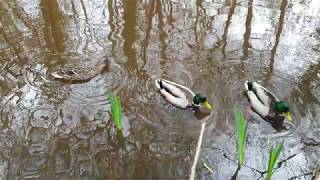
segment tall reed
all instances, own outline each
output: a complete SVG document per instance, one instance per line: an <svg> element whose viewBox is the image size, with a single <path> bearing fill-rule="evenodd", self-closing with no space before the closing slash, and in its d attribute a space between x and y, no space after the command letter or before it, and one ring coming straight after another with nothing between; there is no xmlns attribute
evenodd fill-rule
<svg viewBox="0 0 320 180"><path fill-rule="evenodd" d="M279 144L277 144L275 148L272 147L269 153L269 159L268 164L267 175L266 179L269 180L270 180L273 174L273 171L275 167L275 165L278 159L280 154L283 149L283 142Z"/></svg>
<svg viewBox="0 0 320 180"><path fill-rule="evenodd" d="M241 166L242 166L244 162L245 154L245 149L247 137L247 124L245 121L242 111L236 106L234 111L235 117L236 134L237 146L237 155L240 167Z"/></svg>
<svg viewBox="0 0 320 180"><path fill-rule="evenodd" d="M117 129L117 130L122 131L122 112L121 106L120 97L113 94L113 92L109 92L111 93L108 93L108 98L111 104L111 110L112 118L114 122Z"/></svg>

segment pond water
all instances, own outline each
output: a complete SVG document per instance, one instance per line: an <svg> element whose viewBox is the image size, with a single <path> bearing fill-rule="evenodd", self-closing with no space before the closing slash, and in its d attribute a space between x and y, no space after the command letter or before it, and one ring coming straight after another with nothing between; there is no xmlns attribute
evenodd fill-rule
<svg viewBox="0 0 320 180"><path fill-rule="evenodd" d="M320 166L320 2L316 0L214 0L210 1L192 0L117 0L5 0L0 2L0 179L106 179L110 178L145 179L188 179L190 172L202 121L190 111L176 108L164 100L154 86L154 79L164 78L184 85L207 96L214 108L207 122L200 160L196 169L196 179L231 179L236 172L237 162L233 109L236 104L245 112L250 104L244 94L244 80L256 80L290 104L295 126L286 135L276 136L271 126L251 111L245 165L238 173L236 179L265 179L270 146L283 140L284 147L273 179L313 179ZM84 81L76 82L62 82L50 77L51 73L61 69L76 69L86 78L85 69L94 71L96 64L108 59L108 69ZM106 97L110 89L120 95L123 108L124 137L118 137L111 120L110 105ZM204 163L213 169L213 174L203 167Z"/></svg>

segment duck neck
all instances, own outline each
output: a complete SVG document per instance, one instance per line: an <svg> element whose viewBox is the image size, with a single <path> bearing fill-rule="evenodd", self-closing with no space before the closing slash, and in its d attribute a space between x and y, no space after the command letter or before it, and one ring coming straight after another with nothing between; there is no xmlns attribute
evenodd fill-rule
<svg viewBox="0 0 320 180"><path fill-rule="evenodd" d="M197 109L201 106L199 105L198 105L193 102L192 102L190 106L193 108L191 109Z"/></svg>

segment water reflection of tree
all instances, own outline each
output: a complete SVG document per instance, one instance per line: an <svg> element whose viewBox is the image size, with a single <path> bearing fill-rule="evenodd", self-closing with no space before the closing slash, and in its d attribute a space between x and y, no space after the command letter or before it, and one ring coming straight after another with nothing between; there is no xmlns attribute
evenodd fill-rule
<svg viewBox="0 0 320 180"><path fill-rule="evenodd" d="M245 32L243 36L244 41L243 42L243 55L241 59L241 64L240 64L242 72L244 72L244 65L243 61L247 59L249 52L249 48L251 48L250 40L251 30L251 24L253 16L252 7L253 0L249 0L248 3L247 14L245 24Z"/></svg>
<svg viewBox="0 0 320 180"><path fill-rule="evenodd" d="M18 59L22 61L23 59L20 55L20 48L16 47L16 45L10 41L4 29L2 28L0 28L0 34L6 42L11 48L14 52Z"/></svg>
<svg viewBox="0 0 320 180"><path fill-rule="evenodd" d="M196 3L196 16L194 26L194 30L195 42L197 43L197 47L200 48L201 44L203 44L205 35L207 30L211 30L211 27L212 21L208 15L205 8L204 8L202 4L202 0L197 0Z"/></svg>
<svg viewBox="0 0 320 180"><path fill-rule="evenodd" d="M146 29L145 36L141 44L142 46L142 56L143 64L140 69L144 68L147 58L147 50L149 45L150 35L151 31L153 27L153 23L154 17L157 17L158 19L159 40L160 44L160 56L162 59L166 59L166 51L168 47L167 41L168 35L168 34L164 29L167 23L173 28L172 6L172 2L170 1L152 0L148 5L146 9ZM168 12L165 11L168 10ZM168 8L165 7L167 6ZM164 21L167 20L166 22Z"/></svg>
<svg viewBox="0 0 320 180"><path fill-rule="evenodd" d="M128 65L133 62L133 66L136 67L136 51L131 47L136 40L136 27L137 21L136 23L137 9L137 2L129 1L125 1L109 0L108 3L109 19L108 23L110 27L110 32L108 38L112 43L112 55L115 57L121 57L123 52L128 59ZM128 6L133 5L133 8ZM131 56L134 55L134 57Z"/></svg>
<svg viewBox="0 0 320 180"><path fill-rule="evenodd" d="M160 47L161 51L160 52L160 56L164 59L166 59L166 53L165 53L168 46L166 42L166 40L168 36L166 32L164 30L165 23L164 22L164 16L162 10L162 5L164 5L165 4L161 4L161 0L156 0L157 3L156 8L156 12L158 15L158 25L159 33Z"/></svg>
<svg viewBox="0 0 320 180"><path fill-rule="evenodd" d="M71 6L73 13L72 17L73 16L74 23L76 27L75 29L75 33L76 33L78 37L80 37L80 33L79 31L80 27L78 22L77 19L79 16L79 15L76 10L76 7L74 3L74 0L71 0L71 2L70 0Z"/></svg>
<svg viewBox="0 0 320 180"><path fill-rule="evenodd" d="M112 55L114 56L115 54L114 49L115 51L116 43L116 42L113 37L114 35L113 36L115 29L114 15L113 0L108 0L108 5L109 19L108 23L110 27L110 32L108 36L109 41L111 41L112 51Z"/></svg>
<svg viewBox="0 0 320 180"><path fill-rule="evenodd" d="M320 66L320 62L316 63L318 64L313 64L309 66L309 67L305 72L301 78L301 80L298 84L297 89L298 90L303 93L304 98L308 99L305 102L311 103L318 104L320 105L320 103L313 93L311 91L312 88L311 85L315 84L319 85L319 80ZM292 96L292 97L296 98L297 97L294 93ZM295 91L292 92L295 93ZM300 94L302 93L297 93ZM298 102L300 101L295 101Z"/></svg>
<svg viewBox="0 0 320 180"><path fill-rule="evenodd" d="M227 36L230 24L231 24L232 17L234 13L236 6L236 0L228 1L229 0L225 1L227 7L231 1L231 6L229 11L228 16L224 30L224 32L222 36L222 40L217 43L219 47L222 46L222 52L225 57L225 50L227 43Z"/></svg>
<svg viewBox="0 0 320 180"><path fill-rule="evenodd" d="M249 0L248 3L247 13L245 25L245 32L243 36L244 41L243 42L243 51L244 59L246 59L248 55L248 49L251 48L251 45L249 41L250 40L251 30L251 25L253 14L252 10L252 6L253 0Z"/></svg>
<svg viewBox="0 0 320 180"><path fill-rule="evenodd" d="M19 29L17 25L17 17L9 4L4 2L0 2L0 10L3 12L8 12L0 16L0 24L2 25L0 28L0 35L3 39L5 43L9 46L13 53L18 59L22 61L25 57L23 51L24 53L24 48L27 48L20 45L23 43L17 43L21 38L22 40L22 34ZM13 34L16 36L12 36L8 34ZM6 59L10 59L12 58L8 58Z"/></svg>
<svg viewBox="0 0 320 180"><path fill-rule="evenodd" d="M162 28L163 24L162 18L162 13L158 12L161 11L161 2L157 0L152 0L146 9L146 28L145 37L141 44L142 46L142 55L143 65L141 66L141 70L145 66L147 59L147 49L149 45L150 35L152 28L153 22L153 18L157 13L158 15L158 19L162 21L161 24L159 21L159 29L163 31ZM162 32L161 34L160 32L160 38L161 36ZM161 18L159 17L160 15L161 17Z"/></svg>
<svg viewBox="0 0 320 180"><path fill-rule="evenodd" d="M40 45L40 34L39 23L31 18L19 4L20 3L16 3L14 7L7 6L9 7L7 8L12 8L13 15L22 22L24 26L25 26L30 30L31 30L33 35L33 39L37 39L37 40Z"/></svg>
<svg viewBox="0 0 320 180"><path fill-rule="evenodd" d="M134 47L133 46L137 38L137 34L136 30L137 24L137 1L128 0L124 0L126 1L123 1L123 13L124 27L122 32L122 36L124 40L123 49L125 55L127 56L128 60L127 65L132 69L137 69L137 60L136 51Z"/></svg>
<svg viewBox="0 0 320 180"><path fill-rule="evenodd" d="M40 4L42 8L41 9L43 17L44 23L44 36L46 43L47 47L53 52L58 52L60 53L65 51L64 37L65 37L63 24L64 24L61 12L59 10L59 5L57 1L58 0L41 0Z"/></svg>
<svg viewBox="0 0 320 180"><path fill-rule="evenodd" d="M174 28L173 23L174 20L173 19L172 12L173 14L173 6L172 1L169 1L168 6L169 8L168 9L169 13L166 14L168 14L167 17L168 24L172 27L172 30Z"/></svg>
<svg viewBox="0 0 320 180"><path fill-rule="evenodd" d="M274 64L275 56L277 52L277 50L280 40L281 35L283 28L284 21L286 10L288 3L288 1L286 0L282 0L280 6L280 13L278 25L276 32L276 36L275 43L271 51L271 56L270 60L269 69L266 76L266 84L269 81L273 73Z"/></svg>

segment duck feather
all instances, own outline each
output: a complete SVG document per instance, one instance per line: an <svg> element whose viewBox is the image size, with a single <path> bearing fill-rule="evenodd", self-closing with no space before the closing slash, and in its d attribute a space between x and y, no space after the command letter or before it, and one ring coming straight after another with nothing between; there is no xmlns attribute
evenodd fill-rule
<svg viewBox="0 0 320 180"><path fill-rule="evenodd" d="M162 95L166 98L167 101L176 106L182 108L187 108L189 104L188 100L186 98L182 98L174 96L168 92L164 89L161 89L160 91Z"/></svg>
<svg viewBox="0 0 320 180"><path fill-rule="evenodd" d="M160 79L156 80L156 86L160 91L160 92L166 99L168 101L172 104L178 107L182 108L186 108L189 106L189 102L186 96L186 95L181 89L174 85L176 83L171 83L170 81L162 80L163 79Z"/></svg>
<svg viewBox="0 0 320 180"><path fill-rule="evenodd" d="M279 100L274 94L261 85L256 82L245 81L245 88L247 91L248 96L252 107L255 111L264 117L268 115L269 113L273 111L273 108L276 102L280 101Z"/></svg>
<svg viewBox="0 0 320 180"><path fill-rule="evenodd" d="M246 81L245 84L245 88L247 91L247 93L252 109L265 119L267 121L271 123L274 128L278 131L284 130L287 128L283 126L283 122L285 118L284 114L277 114L275 111L275 104L280 101L274 94L261 85L255 82Z"/></svg>
<svg viewBox="0 0 320 180"><path fill-rule="evenodd" d="M256 112L264 117L268 115L269 111L269 107L264 104L261 102L253 91L248 91L247 93L252 107Z"/></svg>

